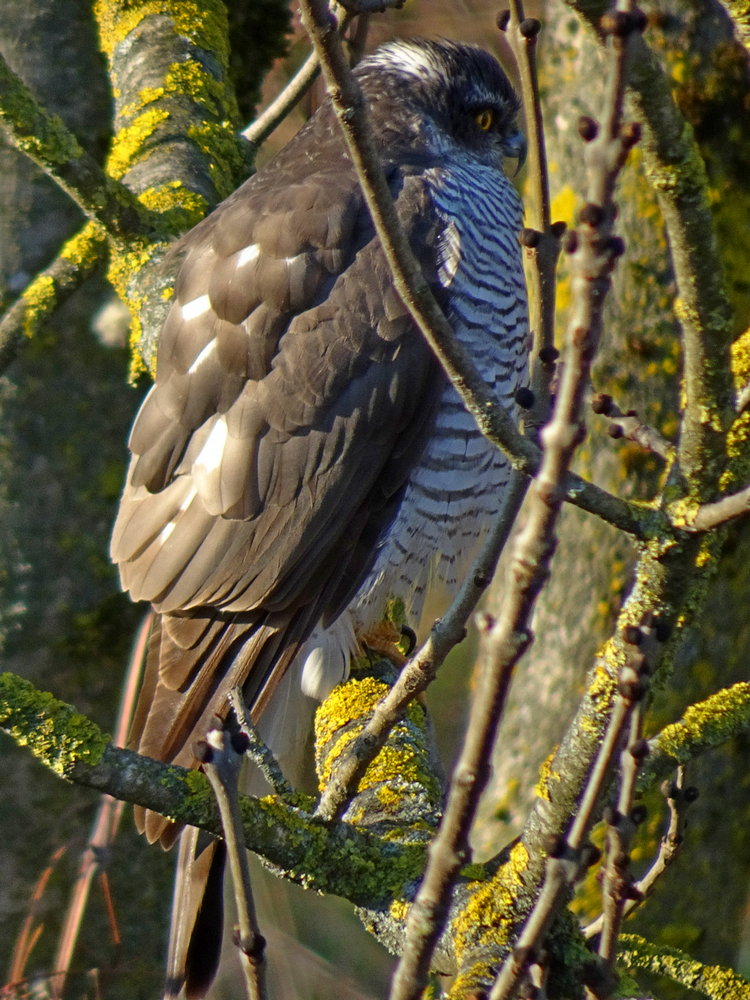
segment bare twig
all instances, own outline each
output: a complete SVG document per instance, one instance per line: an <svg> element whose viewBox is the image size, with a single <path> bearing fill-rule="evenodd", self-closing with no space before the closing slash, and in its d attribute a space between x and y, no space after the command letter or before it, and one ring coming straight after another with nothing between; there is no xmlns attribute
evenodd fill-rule
<svg viewBox="0 0 750 1000"><path fill-rule="evenodd" d="M469 860L469 832L480 796L488 780L491 749L505 702L514 666L530 641L530 634L513 631L508 646L507 635L489 617L484 616L482 664L478 684L473 697L463 747L452 777L446 807L439 829L429 848L427 865L424 877L408 915L404 948L393 979L390 1000L417 1000L423 993L433 951L446 920L452 887L461 866Z"/></svg>
<svg viewBox="0 0 750 1000"><path fill-rule="evenodd" d="M651 895L658 881L678 855L684 842L684 836L687 823L687 809L697 796L697 790L684 787L684 768L680 767L674 780L663 783L662 790L667 801L669 812L669 822L667 831L661 840L657 857L643 877L632 885L629 897L625 902L623 910L623 917L627 917ZM602 932L604 918L600 916L585 928L584 933L587 938L591 938Z"/></svg>
<svg viewBox="0 0 750 1000"><path fill-rule="evenodd" d="M24 980L24 975L32 952L43 930L43 926L37 923L37 907L44 895L48 882L59 862L69 848L66 844L55 849L47 865L37 881L27 907L27 912L12 951L8 976L9 981L0 993L1 996L6 989L16 989Z"/></svg>
<svg viewBox="0 0 750 1000"><path fill-rule="evenodd" d="M265 983L266 966L265 957L265 940L259 930L253 897L248 861L244 840L238 792L238 781L241 757L235 750L228 733L221 727L209 731L203 765L218 804L229 862L237 909L238 923L235 933L235 942L240 952L248 1000L267 1000Z"/></svg>
<svg viewBox="0 0 750 1000"><path fill-rule="evenodd" d="M547 861L544 881L539 895L517 939L513 953L507 956L490 994L490 1000L507 1000L525 975L528 958L545 936L560 906L571 886L580 876L593 858L584 849L587 835L594 819L596 809L632 707L624 697L618 697L583 797L566 840L554 845Z"/></svg>
<svg viewBox="0 0 750 1000"><path fill-rule="evenodd" d="M255 149L261 146L302 98L320 74L320 63L317 53L313 50L295 75L281 92L261 114L240 133Z"/></svg>
<svg viewBox="0 0 750 1000"><path fill-rule="evenodd" d="M434 625L426 642L404 667L390 692L376 708L366 727L355 739L336 767L321 797L316 814L327 820L340 816L356 789L366 769L382 747L391 729L404 715L410 702L430 684L448 653L464 637L467 620L493 577L499 556L507 540L526 491L526 479L514 471L504 499L503 510L447 612Z"/></svg>
<svg viewBox="0 0 750 1000"><path fill-rule="evenodd" d="M632 891L632 878L629 871L630 851L636 826L631 816L642 745L641 737L642 719L641 702L635 702L630 719L630 736L620 758L620 788L616 808L605 813L608 824L602 887L603 909L603 921L598 952L608 970L614 971L617 943L628 898Z"/></svg>
<svg viewBox="0 0 750 1000"><path fill-rule="evenodd" d="M109 902L109 891L106 873L106 863L110 849L116 837L125 804L105 794L100 803L86 847L81 857L78 876L72 890L59 939L53 967L55 971L50 980L54 996L62 996L89 896L94 875L99 875L105 902ZM116 746L125 746L130 730L146 654L153 614L149 613L138 630L129 661L113 740ZM109 919L113 930L113 937L117 937L113 911Z"/></svg>
<svg viewBox="0 0 750 1000"><path fill-rule="evenodd" d="M702 532L708 531L732 520L750 513L750 485L739 492L699 507L695 515L685 526L685 531Z"/></svg>
<svg viewBox="0 0 750 1000"><path fill-rule="evenodd" d="M592 408L595 413L608 419L610 423L608 430L611 437L616 438L624 437L639 445L643 448L665 459L671 459L675 452L675 446L655 429L641 421L636 411L632 410L623 413L614 401L611 396L603 393L597 393L592 400Z"/></svg>
<svg viewBox="0 0 750 1000"><path fill-rule="evenodd" d="M525 203L527 217L530 228L522 233L522 243L529 266L529 301L531 325L534 337L531 364L531 384L534 400L528 422L530 426L538 429L548 420L550 403L550 384L554 368L550 361L554 343L555 321L555 273L560 250L560 239L564 226L552 224L550 195L542 112L536 65L537 40L541 26L539 21L525 16L522 0L511 0L507 29L519 69L529 152L528 184L529 194ZM499 26L504 28L505 18L500 17Z"/></svg>
<svg viewBox="0 0 750 1000"><path fill-rule="evenodd" d="M236 687L229 692L229 701L241 731L247 739L247 747L245 751L262 772L263 776L273 790L275 794L283 798L288 798L294 794L294 790L283 774L272 752L262 739L252 722L240 687Z"/></svg>

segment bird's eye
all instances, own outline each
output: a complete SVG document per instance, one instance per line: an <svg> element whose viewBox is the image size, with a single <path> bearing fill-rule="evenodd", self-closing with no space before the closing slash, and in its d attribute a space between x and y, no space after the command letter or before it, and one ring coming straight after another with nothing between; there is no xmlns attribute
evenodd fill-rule
<svg viewBox="0 0 750 1000"><path fill-rule="evenodd" d="M493 109L489 108L484 108L475 113L475 121L481 131L486 131L490 130L495 122L495 113Z"/></svg>

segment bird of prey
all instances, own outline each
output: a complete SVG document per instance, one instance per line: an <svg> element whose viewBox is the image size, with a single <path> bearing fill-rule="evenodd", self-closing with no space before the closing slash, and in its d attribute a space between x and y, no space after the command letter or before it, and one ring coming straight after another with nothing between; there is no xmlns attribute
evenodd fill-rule
<svg viewBox="0 0 750 1000"><path fill-rule="evenodd" d="M181 262L172 303L159 341L155 382L137 415L130 439L132 458L110 550L132 598L150 602L157 614L132 743L144 755L196 767L193 749L215 714L225 715L227 695L237 685L274 746L300 739L294 721L284 728L278 704L323 697L345 676L359 636L381 619L388 599L399 598L411 623L418 625L425 597L435 586L450 599L500 507L510 471L508 461L479 432L396 291L329 100L289 144L176 245ZM359 64L355 74L368 102L382 163L407 238L448 320L492 389L509 407L526 374L527 308L520 249L521 205L503 169L503 158L522 156L517 97L495 58L479 48L442 40L409 39L386 44ZM175 992L186 978L188 996L203 996L214 958L189 958L173 975ZM148 813L142 822L149 837L169 844L175 834L163 818ZM196 955L209 933L199 922L185 932Z"/></svg>

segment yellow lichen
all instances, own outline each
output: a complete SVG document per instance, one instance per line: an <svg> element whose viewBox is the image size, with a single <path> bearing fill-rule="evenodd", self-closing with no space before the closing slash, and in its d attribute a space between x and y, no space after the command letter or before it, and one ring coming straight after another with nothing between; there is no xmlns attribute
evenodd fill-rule
<svg viewBox="0 0 750 1000"><path fill-rule="evenodd" d="M716 692L703 701L689 706L679 721L665 727L654 739L658 749L681 763L689 761L700 748L717 745L730 739L747 728L750 721L750 682L740 682L730 687Z"/></svg>
<svg viewBox="0 0 750 1000"><path fill-rule="evenodd" d="M24 290L24 299L25 309L23 321L24 336L32 337L39 327L40 319L48 315L52 311L57 299L55 282L50 275L41 274Z"/></svg>
<svg viewBox="0 0 750 1000"><path fill-rule="evenodd" d="M165 109L159 108L149 108L135 118L130 124L119 130L115 138L107 163L107 171L114 178L119 180L137 163L145 157L149 151L145 141L151 137L159 125L168 119L169 115Z"/></svg>
<svg viewBox="0 0 750 1000"><path fill-rule="evenodd" d="M497 950L510 945L510 937L519 917L518 904L524 893L522 877L529 864L529 854L520 840L511 849L508 860L490 880L470 884L471 894L466 905L453 921L452 932L458 967L464 969L454 982L450 995L458 997L482 980L487 971L482 965L471 964L466 955L490 950L497 954Z"/></svg>
<svg viewBox="0 0 750 1000"><path fill-rule="evenodd" d="M95 0L94 11L99 27L100 38L103 51L111 59L117 46L148 17L167 16L173 21L176 33L211 52L218 58L223 69L227 69L229 56L226 6L218 0L182 0L178 3L173 0L144 0L126 5L112 0Z"/></svg>

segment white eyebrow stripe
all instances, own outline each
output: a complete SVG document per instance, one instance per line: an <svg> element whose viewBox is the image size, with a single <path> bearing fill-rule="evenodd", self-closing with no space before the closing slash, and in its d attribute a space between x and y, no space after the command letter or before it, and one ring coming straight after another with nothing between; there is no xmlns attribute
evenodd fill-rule
<svg viewBox="0 0 750 1000"><path fill-rule="evenodd" d="M182 306L182 315L185 320L191 320L196 318L210 309L210 300L208 294L204 294Z"/></svg>
<svg viewBox="0 0 750 1000"><path fill-rule="evenodd" d="M191 365L188 370L188 374L193 375L201 365L216 351L217 345L217 339L214 337L198 354Z"/></svg>
<svg viewBox="0 0 750 1000"><path fill-rule="evenodd" d="M243 248L239 253L236 264L238 268L256 259L260 253L260 248L258 244L252 244Z"/></svg>

